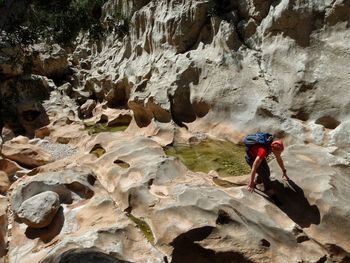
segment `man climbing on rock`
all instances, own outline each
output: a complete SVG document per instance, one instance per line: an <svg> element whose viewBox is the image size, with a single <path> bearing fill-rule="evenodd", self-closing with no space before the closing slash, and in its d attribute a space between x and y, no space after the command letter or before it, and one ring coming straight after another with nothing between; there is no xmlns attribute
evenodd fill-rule
<svg viewBox="0 0 350 263"><path fill-rule="evenodd" d="M285 180L289 180L281 155L284 149L283 141L279 140L273 140L273 136L268 133L259 133L246 136L243 141L246 146L246 162L251 166L250 180L248 184L248 189L251 193L254 191L256 184L263 184L264 188L264 192L275 201L274 194L270 177L270 169L266 160L267 157L271 152L275 155L277 162L282 170L283 174L282 178Z"/></svg>

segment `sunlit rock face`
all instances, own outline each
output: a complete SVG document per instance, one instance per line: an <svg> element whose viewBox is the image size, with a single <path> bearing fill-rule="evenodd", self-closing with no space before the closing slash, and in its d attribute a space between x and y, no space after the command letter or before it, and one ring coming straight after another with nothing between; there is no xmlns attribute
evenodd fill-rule
<svg viewBox="0 0 350 263"><path fill-rule="evenodd" d="M104 5L102 18L106 26L112 26L105 37L96 43L87 40L87 35L81 34L72 49L41 45L32 47L33 74L24 74L24 58L11 68L8 57L0 56L0 69L5 78L0 84L1 106L8 105L7 111L16 118L6 121L6 142L2 148L0 192L0 258L17 263L48 262L88 262L179 263L194 262L207 263L238 262L328 262L345 263L350 260L349 219L349 119L350 107L348 82L350 54L349 3L345 1L202 0L198 1L110 0ZM286 149L283 156L291 182L283 182L276 160L271 160L272 183L280 204L275 203L261 192L249 193L246 188L250 175L223 178L218 171L193 172L176 158L167 156L163 147L177 144L190 145L212 137L237 142L248 132L268 131L285 138ZM117 15L128 21L129 33L121 36L118 22L114 24ZM18 134L36 138L31 140Z"/></svg>
<svg viewBox="0 0 350 263"><path fill-rule="evenodd" d="M94 59L87 79L103 78L116 83L123 83L128 105L133 110L138 126L144 127L150 124L152 117L161 122L174 121L178 124L189 123L192 130L203 130L235 140L240 136L240 131L267 130L290 136L298 142L309 141L319 144L327 143L329 131L346 120L349 113L349 102L344 95L348 92L347 83L348 67L344 67L348 60L349 53L346 39L349 37L348 20L343 14L350 8L346 2L329 2L261 1L213 1L162 2L152 1L110 1L106 4L104 14L105 18L113 16L113 10L120 10L125 16L130 18L130 34L121 41L111 35L101 47L101 52L94 54L93 50L89 53ZM309 135L308 131L313 130L315 123L324 128L326 132ZM85 89L99 95L99 90L88 85Z"/></svg>

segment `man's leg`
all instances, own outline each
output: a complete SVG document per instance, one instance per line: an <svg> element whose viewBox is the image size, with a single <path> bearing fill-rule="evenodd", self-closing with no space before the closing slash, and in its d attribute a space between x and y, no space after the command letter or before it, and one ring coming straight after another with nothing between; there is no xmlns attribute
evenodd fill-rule
<svg viewBox="0 0 350 263"><path fill-rule="evenodd" d="M264 187L264 192L269 196L273 194L272 185L270 178L270 169L267 163L266 159L264 159L261 163L257 170L257 174L258 174L256 178L256 183L263 183Z"/></svg>

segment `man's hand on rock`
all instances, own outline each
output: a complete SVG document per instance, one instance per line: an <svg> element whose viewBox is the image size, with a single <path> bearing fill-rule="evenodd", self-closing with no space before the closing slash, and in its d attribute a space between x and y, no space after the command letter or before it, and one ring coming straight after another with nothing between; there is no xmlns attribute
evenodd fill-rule
<svg viewBox="0 0 350 263"><path fill-rule="evenodd" d="M248 190L249 192L253 192L255 187L255 182L254 181L250 181L250 183L248 185Z"/></svg>
<svg viewBox="0 0 350 263"><path fill-rule="evenodd" d="M290 180L288 176L287 175L286 170L283 170L283 172L282 179L287 181Z"/></svg>

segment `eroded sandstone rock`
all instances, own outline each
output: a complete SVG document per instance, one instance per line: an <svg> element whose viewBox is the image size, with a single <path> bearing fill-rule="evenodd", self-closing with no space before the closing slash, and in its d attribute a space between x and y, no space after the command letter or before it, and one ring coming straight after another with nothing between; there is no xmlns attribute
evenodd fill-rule
<svg viewBox="0 0 350 263"><path fill-rule="evenodd" d="M28 143L22 142L17 142L14 140L6 143L3 147L3 155L7 158L18 163L23 166L32 168L38 166L46 164L52 161L52 156L39 146Z"/></svg>
<svg viewBox="0 0 350 263"><path fill-rule="evenodd" d="M0 171L0 193L6 193L9 188L11 184L8 177L7 173L6 173L2 171Z"/></svg>

